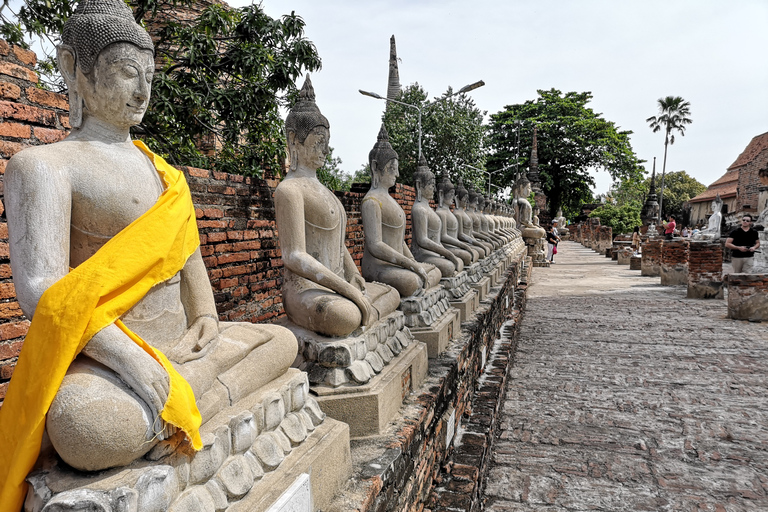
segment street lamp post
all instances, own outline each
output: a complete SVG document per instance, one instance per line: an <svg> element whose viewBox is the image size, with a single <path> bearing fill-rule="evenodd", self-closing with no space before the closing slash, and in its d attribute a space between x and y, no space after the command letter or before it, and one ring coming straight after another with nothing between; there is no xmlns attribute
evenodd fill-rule
<svg viewBox="0 0 768 512"><path fill-rule="evenodd" d="M420 161L422 153L422 109L438 102L444 101L451 97L474 90L485 85L484 81L481 80L465 86L453 93L437 99L431 102L428 102L421 108L415 105L408 104L397 100L387 98L373 92L359 90L360 93L373 98L395 103L417 110L418 114L418 157L417 162Z"/></svg>
<svg viewBox="0 0 768 512"><path fill-rule="evenodd" d="M495 172L491 173L482 169L478 168L468 164L461 164L462 166L467 167L486 174L488 177L488 195L490 196L491 179L491 175L494 174L499 171L493 171Z"/></svg>

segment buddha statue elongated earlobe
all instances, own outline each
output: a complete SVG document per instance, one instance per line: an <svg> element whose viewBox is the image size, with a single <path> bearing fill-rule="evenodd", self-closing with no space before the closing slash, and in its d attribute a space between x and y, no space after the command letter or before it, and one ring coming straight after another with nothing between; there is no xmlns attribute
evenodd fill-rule
<svg viewBox="0 0 768 512"><path fill-rule="evenodd" d="M298 164L298 152L296 148L296 135L294 131L288 132L287 142L289 162L289 171L296 171Z"/></svg>
<svg viewBox="0 0 768 512"><path fill-rule="evenodd" d="M377 167L377 161L370 161L371 179L371 188L376 189L379 185L379 175Z"/></svg>
<svg viewBox="0 0 768 512"><path fill-rule="evenodd" d="M69 123L72 128L79 128L82 123L83 101L77 89L76 78L76 58L74 49L70 46L65 44L60 44L57 48L57 61L59 69L68 87L69 113Z"/></svg>

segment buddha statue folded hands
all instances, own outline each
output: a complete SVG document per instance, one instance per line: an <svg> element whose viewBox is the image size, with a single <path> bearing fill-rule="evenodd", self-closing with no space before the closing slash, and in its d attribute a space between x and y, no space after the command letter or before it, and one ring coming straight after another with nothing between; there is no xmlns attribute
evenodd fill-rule
<svg viewBox="0 0 768 512"><path fill-rule="evenodd" d="M362 326L369 326L397 309L400 295L393 288L379 283L366 282L360 274L345 244L347 218L344 208L338 198L317 179L316 170L322 166L329 151L329 124L316 105L311 80L307 77L297 102L291 110L286 120L286 130L290 167L285 179L279 184L275 192L276 219L280 235L280 244L285 270L282 290L284 307L290 320L303 328L328 336L345 336Z"/></svg>
<svg viewBox="0 0 768 512"><path fill-rule="evenodd" d="M461 259L442 244L442 219L430 206L429 201L433 198L435 189L435 178L422 154L422 159L414 176L416 191L416 199L411 211L413 233L412 238L411 251L417 261L432 264L439 268L443 278L451 277L463 270L464 263Z"/></svg>
<svg viewBox="0 0 768 512"><path fill-rule="evenodd" d="M184 175L130 137L130 128L140 123L148 105L155 64L152 41L122 0L90 0L81 2L65 27L58 53L59 67L69 88L71 134L61 142L22 150L9 161L4 179L13 277L19 302L31 325L0 414L0 495L14 504L23 499L23 480L37 458L44 426L55 450L72 468L90 471L129 464L172 436L184 437L197 450L201 445L198 427L216 413L285 373L296 356L297 342L288 330L277 326L220 322L199 245L194 209Z"/></svg>
<svg viewBox="0 0 768 512"><path fill-rule="evenodd" d="M438 207L436 211L441 220L441 241L444 247L452 252L461 259L467 267L478 261L479 256L478 247L475 247L459 239L460 233L459 234L460 223L456 216L450 209L450 205L454 203L455 191L454 186L448 177L445 175L438 185Z"/></svg>
<svg viewBox="0 0 768 512"><path fill-rule="evenodd" d="M386 130L382 124L377 143L369 154L369 158L372 180L370 189L365 196L361 206L365 237L365 246L362 264L363 275L367 280L383 282L395 288L403 298L422 294L425 290L438 286L441 276L441 271L433 265L416 261L404 239L406 219L402 208L388 193L389 188L395 185L398 175L398 155L390 145Z"/></svg>

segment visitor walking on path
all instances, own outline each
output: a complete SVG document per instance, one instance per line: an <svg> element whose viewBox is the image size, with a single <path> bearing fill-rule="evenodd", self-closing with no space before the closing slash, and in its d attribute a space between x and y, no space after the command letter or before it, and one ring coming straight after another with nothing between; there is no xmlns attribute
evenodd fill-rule
<svg viewBox="0 0 768 512"><path fill-rule="evenodd" d="M557 252L557 245L560 240L557 229L558 220L553 220L549 230L546 233L546 237L548 245L547 259L552 263L554 263L554 256Z"/></svg>
<svg viewBox="0 0 768 512"><path fill-rule="evenodd" d="M750 273L753 267L754 261L754 253L760 246L760 242L758 234L752 227L753 217L749 214L743 214L741 221L741 227L736 229L731 232L726 240L725 247L731 249L732 253L732 261L733 273Z"/></svg>

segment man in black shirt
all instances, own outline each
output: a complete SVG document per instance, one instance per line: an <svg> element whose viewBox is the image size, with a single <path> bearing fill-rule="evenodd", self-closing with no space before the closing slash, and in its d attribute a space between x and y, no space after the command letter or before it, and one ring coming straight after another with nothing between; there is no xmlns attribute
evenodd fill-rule
<svg viewBox="0 0 768 512"><path fill-rule="evenodd" d="M753 218L749 213L742 216L742 226L732 231L726 241L725 247L732 250L732 264L734 273L750 273L753 266L754 256L754 252L760 247L760 243L758 233L752 227Z"/></svg>

